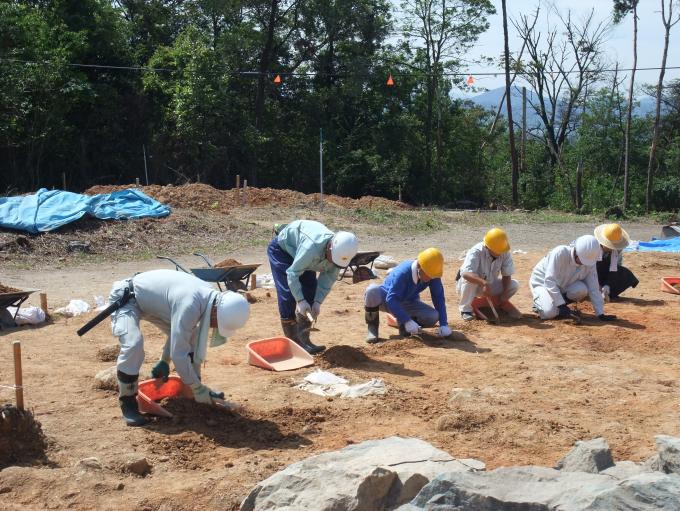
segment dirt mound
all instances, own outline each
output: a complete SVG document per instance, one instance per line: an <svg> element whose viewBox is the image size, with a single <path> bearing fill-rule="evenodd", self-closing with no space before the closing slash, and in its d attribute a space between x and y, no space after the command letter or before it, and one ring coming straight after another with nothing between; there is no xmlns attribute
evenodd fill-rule
<svg viewBox="0 0 680 511"><path fill-rule="evenodd" d="M439 431L461 431L468 432L480 429L495 419L495 415L484 411L476 410L461 410L456 413L453 413L440 416L435 427Z"/></svg>
<svg viewBox="0 0 680 511"><path fill-rule="evenodd" d="M221 268L225 268L237 266L240 266L242 263L234 259L229 258L219 262L214 265L216 267Z"/></svg>
<svg viewBox="0 0 680 511"><path fill-rule="evenodd" d="M146 194L161 202L174 207L184 208L202 211L216 211L223 212L247 204L254 207L279 205L288 206L312 206L320 203L320 193L309 194L285 189L261 188L248 188L246 192L236 189L220 190L206 184L198 183L192 183L178 186L169 185L165 186L153 185L138 187ZM338 207L350 209L406 209L411 207L404 203L379 197L367 196L356 199L332 195L324 195L324 201ZM88 189L84 193L89 195L113 192L134 187L134 185L100 185Z"/></svg>
<svg viewBox="0 0 680 511"><path fill-rule="evenodd" d="M0 283L0 294L20 292L21 290L8 286L4 285Z"/></svg>
<svg viewBox="0 0 680 511"><path fill-rule="evenodd" d="M339 345L337 346L333 346L328 349L320 356L323 367L353 367L360 364L370 362L371 360L361 349L347 345Z"/></svg>
<svg viewBox="0 0 680 511"><path fill-rule="evenodd" d="M98 349L96 355L97 360L104 362L111 362L117 360L118 356L120 352L120 345L116 344Z"/></svg>
<svg viewBox="0 0 680 511"><path fill-rule="evenodd" d="M33 416L32 412L25 410L21 410L11 405L0 406L0 470L12 464L26 462L45 458L46 440L41 425Z"/></svg>

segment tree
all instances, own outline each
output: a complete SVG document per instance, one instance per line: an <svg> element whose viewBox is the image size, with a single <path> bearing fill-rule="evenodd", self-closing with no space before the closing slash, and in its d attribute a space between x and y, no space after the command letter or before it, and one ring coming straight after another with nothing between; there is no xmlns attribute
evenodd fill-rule
<svg viewBox="0 0 680 511"><path fill-rule="evenodd" d="M664 47L658 83L656 93L656 104L653 134L651 143L647 173L647 180L645 200L646 208L646 212L649 213L652 206L652 197L653 177L660 126L663 83L666 67L670 33L671 28L680 20L680 15L673 16L673 6L674 0L669 0L666 8L666 0L661 0L661 15L664 28Z"/></svg>
<svg viewBox="0 0 680 511"><path fill-rule="evenodd" d="M504 54L505 76L505 92L508 120L509 144L512 169L512 203L515 208L518 204L518 183L519 175L518 164L515 145L514 130L512 113L511 98L510 58L507 19L506 0L502 0L503 25L504 37Z"/></svg>
<svg viewBox="0 0 680 511"><path fill-rule="evenodd" d="M430 201L441 191L441 170L442 138L441 123L437 122L436 133L434 127L436 114L439 119L443 94L442 82L446 73L453 73L458 69L461 58L477 39L480 34L488 29L487 16L496 12L490 0L405 0L401 6L405 10L403 32L405 39L403 44L407 53L415 56L411 66L425 82L425 117L424 121L425 155L425 167L421 174L422 182L426 183ZM433 141L437 144L434 156L436 165L433 170Z"/></svg>
<svg viewBox="0 0 680 511"><path fill-rule="evenodd" d="M630 194L629 190L630 174L629 170L630 166L629 158L630 154L630 133L632 120L634 83L637 65L637 44L638 24L637 7L640 0L614 0L614 22L619 23L627 14L632 13L633 21L633 60L628 92L626 123L624 141L624 187L622 208L625 212L629 202Z"/></svg>
<svg viewBox="0 0 680 511"><path fill-rule="evenodd" d="M519 19L513 21L519 35L526 44L528 57L517 63L520 75L527 81L534 92L534 98L529 100L529 104L539 117L542 125L538 137L542 140L550 154L551 167L558 169L568 186L574 210L578 207L580 199L569 172L564 168L562 154L568 135L574 130L574 119L578 103L584 100L585 92L601 79L604 67L602 47L608 26L606 22L595 23L593 10L581 20L574 20L570 10L564 15L553 6L545 24L545 33L535 24L541 10L536 10L533 15L520 15Z"/></svg>

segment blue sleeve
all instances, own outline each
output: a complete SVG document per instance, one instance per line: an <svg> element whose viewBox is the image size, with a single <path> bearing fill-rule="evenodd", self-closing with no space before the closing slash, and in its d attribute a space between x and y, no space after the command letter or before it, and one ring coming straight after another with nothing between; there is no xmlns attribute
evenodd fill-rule
<svg viewBox="0 0 680 511"><path fill-rule="evenodd" d="M401 302L405 296L406 286L405 278L411 278L410 272L409 274L394 275L398 278L393 279L390 287L387 291L385 302L389 310L396 318L400 324L404 324L411 319L411 318L403 308Z"/></svg>
<svg viewBox="0 0 680 511"><path fill-rule="evenodd" d="M448 325L448 321L445 300L444 291L441 279L437 278L430 281L430 291L433 304L439 315L439 322L440 326Z"/></svg>

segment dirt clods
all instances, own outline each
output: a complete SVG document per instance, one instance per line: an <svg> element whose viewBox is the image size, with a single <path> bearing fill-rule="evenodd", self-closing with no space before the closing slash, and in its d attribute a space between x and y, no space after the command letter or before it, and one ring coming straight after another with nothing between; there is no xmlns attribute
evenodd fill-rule
<svg viewBox="0 0 680 511"><path fill-rule="evenodd" d="M26 410L21 410L11 405L0 406L0 469L16 463L24 463L37 460L45 459L46 439L43 433L41 425L33 416L33 412Z"/></svg>
<svg viewBox="0 0 680 511"><path fill-rule="evenodd" d="M372 360L359 348L347 345L339 345L337 346L333 346L328 349L321 355L322 365L325 367L353 367L359 364L370 362Z"/></svg>
<svg viewBox="0 0 680 511"><path fill-rule="evenodd" d="M21 290L8 286L4 285L0 283L0 294L21 292Z"/></svg>
<svg viewBox="0 0 680 511"><path fill-rule="evenodd" d="M214 266L218 268L225 268L230 267L239 266L243 264L235 259L229 258L215 264Z"/></svg>
<svg viewBox="0 0 680 511"><path fill-rule="evenodd" d="M99 348L96 355L97 360L104 362L111 362L116 361L120 351L120 344L108 346L101 348Z"/></svg>

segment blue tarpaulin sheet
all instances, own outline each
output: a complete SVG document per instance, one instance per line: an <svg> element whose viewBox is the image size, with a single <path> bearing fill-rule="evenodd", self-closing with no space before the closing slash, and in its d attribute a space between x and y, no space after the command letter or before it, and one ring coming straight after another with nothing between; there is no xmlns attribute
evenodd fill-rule
<svg viewBox="0 0 680 511"><path fill-rule="evenodd" d="M626 250L633 251L648 251L661 252L680 253L680 237L673 237L675 238L663 239L654 239L648 242L639 241L631 243L631 246Z"/></svg>
<svg viewBox="0 0 680 511"><path fill-rule="evenodd" d="M170 207L155 200L136 189L127 189L107 194L100 194L91 196L58 190L49 190L42 188L33 195L0 198L0 227L36 233L50 231L81 218L86 214L102 219L135 219L147 217L166 217L171 211Z"/></svg>

